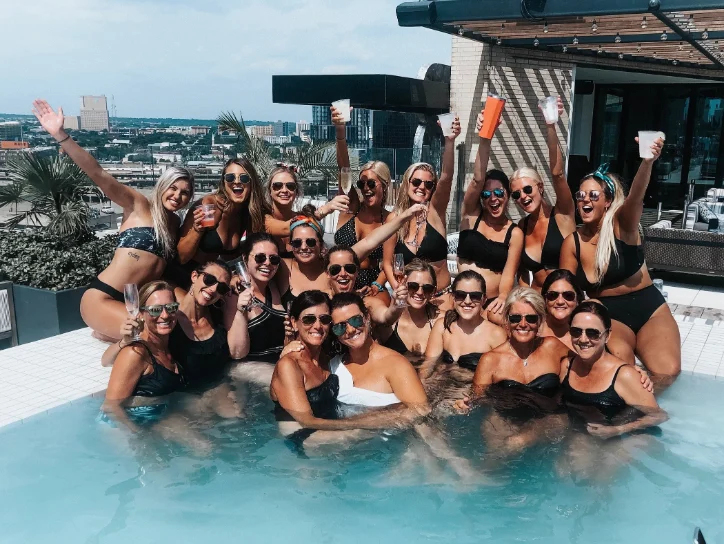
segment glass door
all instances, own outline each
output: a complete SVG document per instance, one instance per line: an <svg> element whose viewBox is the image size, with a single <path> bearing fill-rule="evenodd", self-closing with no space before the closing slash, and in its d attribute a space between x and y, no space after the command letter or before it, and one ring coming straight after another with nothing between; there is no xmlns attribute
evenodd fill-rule
<svg viewBox="0 0 724 544"><path fill-rule="evenodd" d="M722 128L722 116L724 112L724 100L719 91L702 89L697 99L696 114L694 120L689 179L696 180L695 199L704 196L709 188L721 185L722 178L719 157Z"/></svg>
<svg viewBox="0 0 724 544"><path fill-rule="evenodd" d="M653 181L650 188L655 188L655 202L662 202L667 206L674 206L682 200L686 190L687 182L684 162L686 149L687 127L689 119L692 89L664 89L661 107L661 119L657 126L657 130L662 130L666 135L666 140L660 159L654 164Z"/></svg>
<svg viewBox="0 0 724 544"><path fill-rule="evenodd" d="M598 103L597 111L600 112L600 130L598 131L599 137L596 143L596 152L593 154L596 159L595 163L600 164L606 162L610 162L612 171L620 171L618 161L623 120L623 107L624 103L623 94L617 91L612 90L608 90L597 97Z"/></svg>

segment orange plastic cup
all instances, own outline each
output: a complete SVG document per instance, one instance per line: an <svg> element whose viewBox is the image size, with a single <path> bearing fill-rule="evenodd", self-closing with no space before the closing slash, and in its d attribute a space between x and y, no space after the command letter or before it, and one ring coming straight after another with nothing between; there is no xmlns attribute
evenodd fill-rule
<svg viewBox="0 0 724 544"><path fill-rule="evenodd" d="M501 117L506 101L506 99L494 94L489 94L485 104L483 124L479 134L480 138L492 139Z"/></svg>

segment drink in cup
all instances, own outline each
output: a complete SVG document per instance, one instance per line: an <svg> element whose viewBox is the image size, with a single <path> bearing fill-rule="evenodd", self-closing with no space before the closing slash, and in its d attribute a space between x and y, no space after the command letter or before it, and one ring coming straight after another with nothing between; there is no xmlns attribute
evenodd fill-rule
<svg viewBox="0 0 724 544"><path fill-rule="evenodd" d="M557 123L559 118L558 109L557 97L553 96L550 96L546 98L539 101L539 106L543 113L545 120L547 124L552 124Z"/></svg>
<svg viewBox="0 0 724 544"><path fill-rule="evenodd" d="M479 133L480 138L492 139L501 117L506 101L506 99L494 94L489 94L485 104L484 113L483 125Z"/></svg>
<svg viewBox="0 0 724 544"><path fill-rule="evenodd" d="M350 122L351 118L350 99L341 99L332 103L332 106L342 115L344 122Z"/></svg>
<svg viewBox="0 0 724 544"><path fill-rule="evenodd" d="M342 167L340 170L340 186L344 194L348 194L350 191L352 186L351 169L348 167Z"/></svg>
<svg viewBox="0 0 724 544"><path fill-rule="evenodd" d="M453 124L455 120L456 114L454 113L449 113L438 115L438 117L443 134L444 137L449 137L453 135Z"/></svg>
<svg viewBox="0 0 724 544"><path fill-rule="evenodd" d="M645 159L652 159L654 156L651 150L651 148L656 140L660 138L665 140L665 133L658 131L639 131L639 148L640 158Z"/></svg>
<svg viewBox="0 0 724 544"><path fill-rule="evenodd" d="M214 204L203 204L202 208L204 215L201 225L203 227L214 227L214 216L216 208Z"/></svg>

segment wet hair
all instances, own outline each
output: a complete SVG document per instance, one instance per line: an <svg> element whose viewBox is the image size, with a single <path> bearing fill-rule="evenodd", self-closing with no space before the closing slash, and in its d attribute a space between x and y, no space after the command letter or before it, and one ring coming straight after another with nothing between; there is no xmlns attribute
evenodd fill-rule
<svg viewBox="0 0 724 544"><path fill-rule="evenodd" d="M480 302L484 303L486 299L485 292L486 294L486 283L484 277L474 270L466 270L457 275L452 284L451 291L454 291L459 283L464 280L473 280L479 282L481 285L481 289L483 293L483 300ZM451 326L459 317L458 313L454 308L446 311L444 318L444 328L449 331Z"/></svg>
<svg viewBox="0 0 724 544"><path fill-rule="evenodd" d="M175 237L170 232L168 221L169 214L163 205L163 194L175 183L180 180L187 181L190 187L189 194L189 203L193 200L194 194L194 177L192 173L185 168L177 167L168 167L160 176L149 198L155 240L161 247L164 257L168 258L172 256L176 249Z"/></svg>
<svg viewBox="0 0 724 544"><path fill-rule="evenodd" d="M563 280L569 283L572 287L576 295L576 302L580 304L585 298L583 291L582 291L574 274L567 270L563 269L558 269L552 271L547 277L542 286L541 293L543 297L545 297L553 283Z"/></svg>
<svg viewBox="0 0 724 544"><path fill-rule="evenodd" d="M330 305L330 297L324 292L317 290L309 290L301 293L292 303L289 310L289 315L295 319L299 319L303 311L309 308L320 305L326 305L329 309Z"/></svg>
<svg viewBox="0 0 724 544"><path fill-rule="evenodd" d="M364 317L368 317L369 313L363 299L357 294L353 292L341 293L334 295L331 300L330 311L352 305L356 305Z"/></svg>
<svg viewBox="0 0 724 544"><path fill-rule="evenodd" d="M409 182L415 172L419 170L425 171L431 174L435 185L432 190L430 199L437 188L438 178L432 165L420 162L410 165L405 172L398 190L396 202L393 210L398 216L402 214L411 207L413 203L408 194ZM409 234L410 222L406 220L398 231L398 235L402 240Z"/></svg>
<svg viewBox="0 0 724 544"><path fill-rule="evenodd" d="M247 220L242 222L242 231L261 232L265 232L265 224L264 220L266 215L271 214L271 211L264 198L260 178L253 164L245 157L230 159L225 163L222 173L220 181L216 191L217 203L222 212L226 212L231 207L231 202L224 177L229 166L233 164L240 166L247 172L251 179L249 186L249 197L246 202L248 209L248 216Z"/></svg>
<svg viewBox="0 0 724 544"><path fill-rule="evenodd" d="M273 237L265 232L255 232L247 237L245 241L242 245L241 252L244 261L247 261L250 254L254 246L259 243L264 242L268 242L272 243L276 248L276 242Z"/></svg>
<svg viewBox="0 0 724 544"><path fill-rule="evenodd" d="M233 273L231 267L224 261L220 259L209 261L204 263L197 266L194 270L197 274L204 272L211 266L216 266L221 268L231 276Z"/></svg>
<svg viewBox="0 0 724 544"><path fill-rule="evenodd" d="M175 302L176 299L174 289L170 284L162 280L156 280L158 281L153 281L146 284L139 290L139 307L144 307L152 294L161 291L169 291L172 295Z"/></svg>
<svg viewBox="0 0 724 544"><path fill-rule="evenodd" d="M350 254L355 265L357 266L358 270L361 268L361 263L358 256L355 252L350 246L344 245L336 245L329 249L324 259L324 264L325 270L329 267L330 263L330 258L332 254L339 252L344 252Z"/></svg>
<svg viewBox="0 0 724 544"><path fill-rule="evenodd" d="M303 187L298 175L296 167L284 165L281 165L276 167L270 172L266 186L265 197L266 203L269 209L272 209L273 205L273 200L271 197L273 180L278 174L285 173L290 175L297 186L295 197L295 202L303 197Z"/></svg>
<svg viewBox="0 0 724 544"><path fill-rule="evenodd" d="M592 300L587 300L578 305L570 315L569 326L572 322L576 315L583 313L590 313L597 316L603 323L606 330L610 330L612 324L609 312L603 304Z"/></svg>
<svg viewBox="0 0 724 544"><path fill-rule="evenodd" d="M503 318L507 321L513 304L517 302L524 302L531 306L539 317L539 327L544 322L546 313L546 306L545 301L541 295L535 290L529 287L520 286L511 290L506 299L503 311Z"/></svg>
<svg viewBox="0 0 724 544"><path fill-rule="evenodd" d="M485 182L489 179L499 181L505 190L509 195L511 191L510 188L510 181L507 175L503 171L496 169L492 169L487 171L485 177Z"/></svg>

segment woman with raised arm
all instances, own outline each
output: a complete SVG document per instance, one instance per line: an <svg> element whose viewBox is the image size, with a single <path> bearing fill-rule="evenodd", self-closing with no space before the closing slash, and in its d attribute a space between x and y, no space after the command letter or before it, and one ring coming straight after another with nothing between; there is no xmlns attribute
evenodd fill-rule
<svg viewBox="0 0 724 544"><path fill-rule="evenodd" d="M362 196L361 202L357 192L353 188L349 194L349 210L339 216L334 239L336 244L352 246L383 224L389 214L385 207L391 180L390 169L383 161L370 161L362 165L357 186ZM386 277L382 269L383 249L381 244L373 250L367 258L363 260L357 278L356 289L373 288L372 294L383 291ZM346 139L346 126L342 115L332 106L332 121L336 128L336 140L337 160L339 168L349 167L350 163ZM341 183L339 190L343 195Z"/></svg>
<svg viewBox="0 0 724 544"><path fill-rule="evenodd" d="M556 199L555 207L544 200L544 186L543 181L537 171L531 168L523 168L516 171L510 178L511 198L523 213L528 214L518 223L524 234L524 246L520 261L519 278L521 284L530 286L539 290L548 274L559 267L560 252L564 239L576 230L574 201L565 174L565 165L560 146L555 123L546 123L547 143L549 153L551 177ZM559 96L558 101L559 115L563 113L563 103Z"/></svg>
<svg viewBox="0 0 724 544"><path fill-rule="evenodd" d="M398 231L398 236L387 240L384 245L384 271L388 281L394 290L398 283L393 274L393 262L395 254L402 254L407 265L416 257L430 262L435 269L437 280L435 297L439 297L448 290L451 279L447 264L446 212L450 197L454 167L454 152L455 140L460 133L459 118L455 118L452 135L445 138L445 145L442 158L442 170L439 180L432 166L426 163L413 163L404 173L393 212L386 218L386 223L393 221L415 204L427 205L427 215L408 220Z"/></svg>
<svg viewBox="0 0 724 544"><path fill-rule="evenodd" d="M187 169L170 167L160 177L149 199L136 190L120 182L103 169L93 157L73 140L63 129L63 111L60 107L57 114L45 100L35 100L33 112L43 128L58 142L63 150L105 194L108 198L123 209L123 221L121 225L118 245L110 264L92 283L81 299L81 314L85 323L103 340L113 340L118 338L119 331L128 314L124 304L123 285L132 283L143 285L161 277L168 260L174 255L179 225L179 219L176 213L186 207L194 193L193 175Z"/></svg>
<svg viewBox="0 0 724 544"><path fill-rule="evenodd" d="M486 171L491 151L491 139L480 138L474 169L474 176L464 195L458 247L458 271L474 270L486 280L486 301L487 318L497 324L503 324L502 313L506 297L515 285L518 268L523 247L523 232L507 217L507 207L510 195L510 188L507 176L499 170ZM482 113L478 116L476 130L482 127Z"/></svg>
<svg viewBox="0 0 724 544"><path fill-rule="evenodd" d="M583 226L564 241L561 253L560 266L575 274L579 284L589 297L598 299L609 311L613 321L612 336L608 346L612 354L633 365L635 353L651 373L663 384L672 382L681 370L681 345L678 327L664 298L653 284L645 262L643 243L639 224L643 211L643 200L651 175L654 161L659 157L663 146L663 140L659 139L651 147L653 158L643 159L627 196L618 176L608 172L608 165L603 165L595 172L584 177L575 196Z"/></svg>
<svg viewBox="0 0 724 544"><path fill-rule="evenodd" d="M546 307L545 320L541 329L541 336L550 336L556 338L572 350L573 346L569 332L571 314L578 304L584 301L585 297L583 292L580 288L574 275L567 270L559 269L549 273L542 285L541 294L545 300Z"/></svg>

